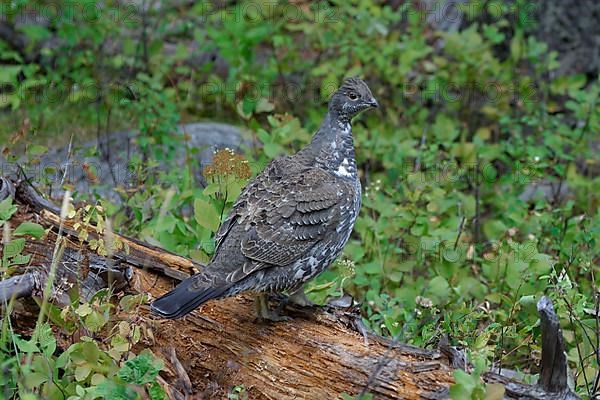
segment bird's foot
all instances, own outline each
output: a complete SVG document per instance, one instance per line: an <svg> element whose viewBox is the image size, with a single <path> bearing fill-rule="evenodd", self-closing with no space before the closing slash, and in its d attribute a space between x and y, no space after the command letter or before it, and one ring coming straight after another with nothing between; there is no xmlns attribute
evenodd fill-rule
<svg viewBox="0 0 600 400"><path fill-rule="evenodd" d="M259 294L256 298L256 309L257 315L259 320L265 322L275 322L288 321L292 319L291 317L279 314L278 311L269 310L267 298L265 294Z"/></svg>
<svg viewBox="0 0 600 400"><path fill-rule="evenodd" d="M291 321L292 319L291 317L284 315L279 314L277 311L267 310L269 311L261 313L258 317L259 320L263 322L274 322Z"/></svg>

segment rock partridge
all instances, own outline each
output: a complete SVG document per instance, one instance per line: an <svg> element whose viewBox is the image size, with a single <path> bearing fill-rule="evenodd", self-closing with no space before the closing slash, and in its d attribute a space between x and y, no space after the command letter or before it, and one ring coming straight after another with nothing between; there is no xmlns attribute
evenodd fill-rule
<svg viewBox="0 0 600 400"><path fill-rule="evenodd" d="M244 189L216 234L216 250L210 263L200 272L182 281L177 287L152 303L151 308L158 315L172 319L182 317L209 300L232 296L245 291L256 292L258 317L267 320L287 319L268 309L266 294L287 292L290 301L303 305L309 303L303 292L303 284L323 271L336 259L349 239L361 205L361 186L357 171L351 124L351 118L366 109L379 106L365 82L357 78L348 78L331 97L327 112L318 130L309 144L294 155L276 158Z"/></svg>

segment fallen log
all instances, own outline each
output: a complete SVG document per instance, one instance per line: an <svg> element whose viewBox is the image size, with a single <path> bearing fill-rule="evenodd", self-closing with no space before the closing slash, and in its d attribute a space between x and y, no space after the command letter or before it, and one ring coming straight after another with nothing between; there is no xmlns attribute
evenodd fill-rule
<svg viewBox="0 0 600 400"><path fill-rule="evenodd" d="M293 321L263 325L255 320L253 303L249 296L242 296L210 302L181 320L162 320L150 314L148 307L142 308L140 317L152 330L155 341L146 345L156 354L163 357L168 368L159 378L171 399L198 398L226 398L230 389L237 385L244 385L251 399L339 399L343 393L353 396L362 393L371 393L375 399L439 399L448 398L455 368L470 369L464 354L444 343L441 349L422 349L377 336L366 331L361 322L359 309L350 303L348 307L286 308ZM82 241L72 221L59 219L57 208L48 204L26 183L17 184L16 190L9 190L6 180L2 180L5 196L15 196L19 209L10 222L13 227L26 220L35 221L50 230L43 241L28 241L24 252L32 255L29 265L21 274L0 282L0 300L4 301L14 297L39 296L47 278L55 244L60 231L64 248L58 267L52 297L54 302L66 301L63 297L67 290L78 289L82 298L89 298L97 291L111 284L114 291L146 293L151 297L157 297L169 290L179 281L203 266L195 262L131 238L115 235L129 249L116 251L109 257L101 257L89 248L89 240L98 239L98 233L91 229L88 239ZM484 374L485 381L504 385L504 398L537 399L552 399L569 392L561 380L558 386L546 385L546 370L542 370L542 386L524 385L493 373ZM565 368L556 366L559 377L566 373L566 358L554 357L552 363L546 363L544 358L561 353L562 341L543 340L543 366L565 363ZM549 315L549 307L543 306L543 312ZM558 331L551 338L563 337ZM117 315L125 320L132 315Z"/></svg>

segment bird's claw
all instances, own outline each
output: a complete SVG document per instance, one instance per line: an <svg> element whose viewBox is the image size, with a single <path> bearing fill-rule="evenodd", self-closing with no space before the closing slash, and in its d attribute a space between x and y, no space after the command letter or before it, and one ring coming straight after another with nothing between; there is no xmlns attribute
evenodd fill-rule
<svg viewBox="0 0 600 400"><path fill-rule="evenodd" d="M258 316L258 320L261 322L274 322L291 321L292 319L291 317L279 314L279 313L271 311L267 312L269 313L264 313Z"/></svg>
<svg viewBox="0 0 600 400"><path fill-rule="evenodd" d="M256 308L258 320L264 322L273 322L290 321L292 318L288 316L282 315L277 311L273 311L269 309L268 304L267 297L263 294L259 294L256 299Z"/></svg>

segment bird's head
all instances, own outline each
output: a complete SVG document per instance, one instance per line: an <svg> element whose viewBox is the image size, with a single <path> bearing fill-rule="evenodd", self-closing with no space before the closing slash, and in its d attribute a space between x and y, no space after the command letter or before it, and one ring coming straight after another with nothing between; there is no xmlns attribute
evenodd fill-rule
<svg viewBox="0 0 600 400"><path fill-rule="evenodd" d="M329 111L341 117L345 117L349 119L353 117L362 111L369 108L376 108L379 106L366 83L362 80L356 77L352 77L344 80L343 84L341 86L333 95L329 104Z"/></svg>

